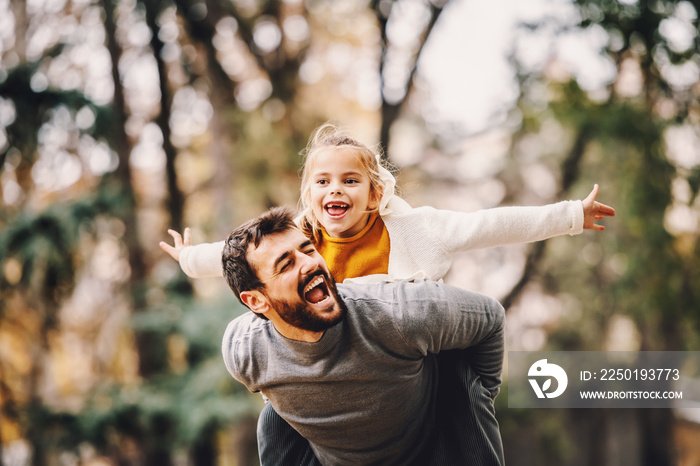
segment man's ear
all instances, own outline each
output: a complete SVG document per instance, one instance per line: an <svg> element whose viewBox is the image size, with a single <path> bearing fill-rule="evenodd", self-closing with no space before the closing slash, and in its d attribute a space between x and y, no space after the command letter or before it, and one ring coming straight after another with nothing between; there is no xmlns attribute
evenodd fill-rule
<svg viewBox="0 0 700 466"><path fill-rule="evenodd" d="M250 290L241 292L240 297L244 304L255 313L264 314L270 309L270 306L266 296L257 290Z"/></svg>

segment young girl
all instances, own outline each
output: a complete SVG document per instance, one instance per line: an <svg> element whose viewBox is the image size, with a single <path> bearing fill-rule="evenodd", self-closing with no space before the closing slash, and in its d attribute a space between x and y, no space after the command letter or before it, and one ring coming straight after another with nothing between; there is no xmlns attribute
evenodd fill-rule
<svg viewBox="0 0 700 466"><path fill-rule="evenodd" d="M299 227L315 244L337 282L420 278L439 280L448 272L454 253L484 247L541 240L557 235L581 233L583 229L604 230L594 220L614 215L614 209L595 201L598 185L584 201L567 201L542 207L503 207L468 213L454 212L426 207L412 208L394 193L395 179L379 162L379 156L368 147L343 134L331 125L324 125L315 132L307 147L301 185ZM455 400L454 415L439 420L455 438L471 438L484 430L471 431L468 426L483 426L483 414L474 408L471 401L485 397L482 384L468 382L468 358L463 358L458 354L445 353L440 360L440 377L444 378L442 395ZM260 416L258 427L260 464L300 464L299 457L309 450L308 443L267 404ZM184 239L175 231L167 230L174 240L174 247L162 242L159 246L179 262L184 272L191 277L222 276L221 257L224 241L191 246L190 230L185 228ZM461 440L449 454L461 457L449 464L467 464L460 455L476 455L478 464L501 464L502 449L499 458L480 458L483 448L470 448L475 444Z"/></svg>
<svg viewBox="0 0 700 466"><path fill-rule="evenodd" d="M395 179L381 164L379 155L366 146L349 137L332 125L326 123L314 132L305 151L306 157L301 181L300 214L296 221L303 232L312 240L338 283L348 279L367 282L382 279L442 279L449 269L455 252L507 244L537 241L564 234L577 235L584 229L604 230L595 220L614 215L613 208L595 201L599 189L597 184L584 201L565 201L541 207L501 207L469 213L440 210L429 207L412 208L405 201L394 194ZM221 255L224 241L191 246L190 231L186 228L183 239L176 231L167 230L174 240L174 247L162 241L160 247L178 261L186 274L191 277L222 276Z"/></svg>

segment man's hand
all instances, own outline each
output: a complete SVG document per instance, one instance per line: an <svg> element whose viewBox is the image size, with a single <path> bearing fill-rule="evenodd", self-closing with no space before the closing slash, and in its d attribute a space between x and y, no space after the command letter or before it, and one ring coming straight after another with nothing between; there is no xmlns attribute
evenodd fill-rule
<svg viewBox="0 0 700 466"><path fill-rule="evenodd" d="M599 192L599 187L596 183L593 189L586 199L581 202L583 203L584 219L583 228L601 231L605 229L604 226L596 224L594 220L599 220L608 216L614 216L615 212L613 208L604 204L595 201L596 198Z"/></svg>
<svg viewBox="0 0 700 466"><path fill-rule="evenodd" d="M179 262L180 255L182 250L186 247L191 245L191 234L189 228L185 228L184 233L184 241L182 236L176 231L169 229L167 232L173 237L174 241L174 247L165 242L160 242L158 246L172 257Z"/></svg>

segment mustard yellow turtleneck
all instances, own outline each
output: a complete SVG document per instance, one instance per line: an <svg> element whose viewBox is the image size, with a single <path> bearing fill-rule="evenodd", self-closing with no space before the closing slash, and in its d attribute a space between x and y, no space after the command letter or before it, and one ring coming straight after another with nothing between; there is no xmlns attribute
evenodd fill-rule
<svg viewBox="0 0 700 466"><path fill-rule="evenodd" d="M390 243L388 232L380 216L374 212L370 217L366 226L357 234L348 238L338 238L330 237L323 228L320 240L315 246L326 262L336 281L340 283L347 278L352 278L374 274L388 274Z"/></svg>

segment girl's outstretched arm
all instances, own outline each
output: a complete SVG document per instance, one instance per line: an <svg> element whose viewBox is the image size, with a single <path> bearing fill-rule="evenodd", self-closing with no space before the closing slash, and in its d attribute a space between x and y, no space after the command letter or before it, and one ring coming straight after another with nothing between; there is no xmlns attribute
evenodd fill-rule
<svg viewBox="0 0 700 466"><path fill-rule="evenodd" d="M202 243L193 247L191 240L191 232L189 228L185 228L182 236L177 231L169 229L168 232L172 237L174 241L173 246L164 241L159 243L160 248L177 261L185 274L192 278L217 277L223 276L223 272L221 262L221 253L224 245L224 241L213 243Z"/></svg>
<svg viewBox="0 0 700 466"><path fill-rule="evenodd" d="M600 203L595 200L599 192L599 188L598 184L595 184L593 189L586 199L582 201L584 213L584 219L583 228L601 231L605 229L604 226L596 224L594 220L599 220L608 216L614 216L615 212L613 208L604 204Z"/></svg>
<svg viewBox="0 0 700 466"><path fill-rule="evenodd" d="M159 244L160 248L172 257L179 262L181 253L184 248L191 245L191 233L189 228L185 228L183 235L184 235L184 240L178 231L169 229L167 232L172 236L174 240L174 245L172 246L162 240Z"/></svg>

